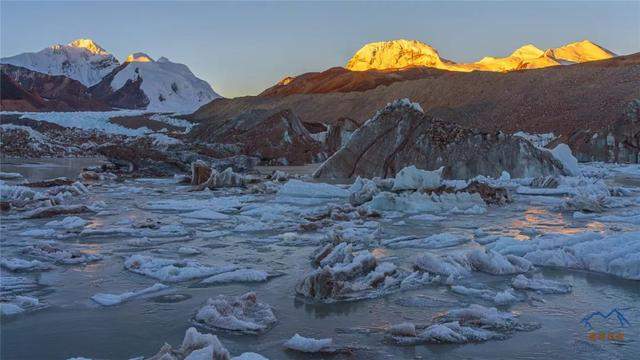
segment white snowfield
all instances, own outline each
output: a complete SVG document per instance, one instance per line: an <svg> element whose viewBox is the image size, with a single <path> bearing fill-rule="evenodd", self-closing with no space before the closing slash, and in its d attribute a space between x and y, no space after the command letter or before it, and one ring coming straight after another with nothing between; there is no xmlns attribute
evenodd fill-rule
<svg viewBox="0 0 640 360"><path fill-rule="evenodd" d="M66 45L53 45L38 52L32 53L24 53L17 55L0 59L0 63L9 64L26 68L35 71L51 75L63 75L79 81L87 87L94 85L101 81L103 77L112 72L119 64L118 60L90 39L78 39Z"/></svg>
<svg viewBox="0 0 640 360"><path fill-rule="evenodd" d="M163 57L155 61L146 55L145 61L128 61L126 66L117 73L111 82L111 86L114 91L123 87L128 80L135 81L142 78L141 89L149 100L146 110L150 111L165 112L190 113L220 96L216 94L207 82L196 77L186 65L172 62Z"/></svg>

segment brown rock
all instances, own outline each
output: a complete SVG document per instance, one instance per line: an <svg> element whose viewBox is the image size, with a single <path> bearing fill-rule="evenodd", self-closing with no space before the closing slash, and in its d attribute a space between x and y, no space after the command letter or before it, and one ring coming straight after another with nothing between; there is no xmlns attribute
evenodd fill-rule
<svg viewBox="0 0 640 360"><path fill-rule="evenodd" d="M315 173L314 177L349 178L360 176L368 178L379 177L391 177L405 167L412 165L425 170L438 169L444 165L443 177L447 178L460 179L468 179L480 175L497 178L505 170L515 177L527 177L545 175L565 174L562 164L553 158L549 152L540 150L524 139L499 133L490 134L466 128L450 123L441 121L423 113L406 100L391 103L352 135L348 143L324 163Z"/></svg>
<svg viewBox="0 0 640 360"><path fill-rule="evenodd" d="M299 118L289 110L275 112L258 110L241 114L219 127L199 126L190 133L191 138L198 141L234 145L240 148L240 152L245 155L259 157L264 164L299 165L310 163L317 159L321 151L321 144L311 137L310 133L302 124Z"/></svg>

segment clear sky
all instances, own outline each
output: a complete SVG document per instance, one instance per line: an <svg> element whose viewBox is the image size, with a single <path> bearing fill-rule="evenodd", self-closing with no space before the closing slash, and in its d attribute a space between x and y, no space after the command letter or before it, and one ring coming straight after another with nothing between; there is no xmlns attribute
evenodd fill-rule
<svg viewBox="0 0 640 360"><path fill-rule="evenodd" d="M91 38L122 61L130 52L143 51L155 58L165 56L173 61L187 64L196 75L209 82L217 93L227 97L257 94L285 76L326 69L335 66L344 66L351 55L367 42L404 38L420 40L436 48L443 57L456 61L475 61L487 55L502 56L527 43L531 43L543 49L585 39L589 39L619 54L627 54L640 51L640 2L520 2L319 2L187 2L183 1L99 2L11 2L0 0L0 56L7 56L29 51L36 51L56 43L67 43L79 37Z"/></svg>

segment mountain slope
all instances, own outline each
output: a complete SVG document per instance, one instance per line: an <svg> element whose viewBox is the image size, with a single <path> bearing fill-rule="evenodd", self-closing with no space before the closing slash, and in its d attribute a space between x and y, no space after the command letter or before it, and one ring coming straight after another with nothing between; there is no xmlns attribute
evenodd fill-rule
<svg viewBox="0 0 640 360"><path fill-rule="evenodd" d="M49 75L24 68L6 64L0 64L0 70L4 76L5 74L14 81L25 91L46 102L41 106L35 108L31 111L44 111L48 110L67 111L103 111L111 109L105 103L93 97L88 91L87 87L78 81L61 75ZM8 106L2 110L18 110ZM4 100L6 94L1 94Z"/></svg>
<svg viewBox="0 0 640 360"><path fill-rule="evenodd" d="M415 66L419 66L439 68L446 68L450 62L445 60L441 59L437 51L430 46L418 41L401 39L399 40L369 43L365 45L359 50L355 54L347 63L346 68L353 71L395 69Z"/></svg>
<svg viewBox="0 0 640 360"><path fill-rule="evenodd" d="M96 84L106 75L119 65L118 60L93 41L89 39L78 39L66 45L54 45L34 53L24 53L14 56L0 59L0 63L9 64L26 68L35 71L51 75L63 75L75 80L79 81L86 86L90 86Z"/></svg>
<svg viewBox="0 0 640 360"><path fill-rule="evenodd" d="M163 57L155 61L148 55L141 53L136 53L129 56L124 64L118 67L90 90L98 95L103 98L110 98L109 103L114 106L139 108L143 107L150 111L169 112L179 112L186 113L195 111L201 106L220 96L216 94L208 83L196 77L186 65L174 63Z"/></svg>
<svg viewBox="0 0 640 360"><path fill-rule="evenodd" d="M228 99L218 99L200 109L191 116L194 120L202 122L202 126L192 131L206 133L244 112L253 109L291 109L303 122L332 124L345 117L351 119L360 124L373 116L378 109L397 99L408 98L421 104L425 111L437 114L440 118L466 126L491 131L500 130L513 132L521 130L533 133L553 132L557 135L569 135L577 129L600 129L614 122L633 99L640 98L640 53L610 59L566 66L558 66L532 70L502 73L498 72L473 72L469 73L434 70L433 74L417 80L399 81L364 91L296 94L267 97L263 96Z"/></svg>

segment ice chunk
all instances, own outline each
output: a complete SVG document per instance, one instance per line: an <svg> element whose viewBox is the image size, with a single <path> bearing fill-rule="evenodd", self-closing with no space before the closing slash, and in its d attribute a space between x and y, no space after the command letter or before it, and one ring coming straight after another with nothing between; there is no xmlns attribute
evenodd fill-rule
<svg viewBox="0 0 640 360"><path fill-rule="evenodd" d="M54 229L30 229L32 230L27 230L22 232L19 234L20 236L31 237L52 237L56 234Z"/></svg>
<svg viewBox="0 0 640 360"><path fill-rule="evenodd" d="M345 198L349 196L349 191L338 186L324 183L317 183L305 182L300 180L292 179L286 183L279 189L277 194L278 196L301 197L324 198Z"/></svg>
<svg viewBox="0 0 640 360"><path fill-rule="evenodd" d="M133 298L156 292L166 289L170 287L160 283L156 283L150 287L140 290L136 291L126 292L122 294L115 294L99 293L91 297L91 299L101 305L106 306L110 306L120 304Z"/></svg>
<svg viewBox="0 0 640 360"><path fill-rule="evenodd" d="M487 245L493 249L503 254L517 254L536 265L582 269L611 274L627 279L640 280L640 232L634 231L622 233L606 234L590 232L586 232L574 234L548 234L523 242L515 240L508 241L506 239Z"/></svg>
<svg viewBox="0 0 640 360"><path fill-rule="evenodd" d="M434 249L454 246L470 241L467 237L451 233L441 233L422 238L417 238L408 237L391 239L383 241L382 245L389 248L407 248L405 247Z"/></svg>
<svg viewBox="0 0 640 360"><path fill-rule="evenodd" d="M142 255L132 255L125 259L124 265L127 270L164 281L173 282L181 282L236 270L238 267L231 265L213 266L206 266L191 260L175 260L158 258Z"/></svg>
<svg viewBox="0 0 640 360"><path fill-rule="evenodd" d="M4 172L0 172L0 180L18 180L23 179L23 175L19 173L12 173Z"/></svg>
<svg viewBox="0 0 640 360"><path fill-rule="evenodd" d="M225 220L231 218L227 215L210 209L203 209L183 214L181 215L188 218L198 219L211 220Z"/></svg>
<svg viewBox="0 0 640 360"><path fill-rule="evenodd" d="M141 208L149 210L187 211L192 211L204 209L215 211L230 211L240 207L242 204L237 197L212 197L214 198L198 199L194 198L178 199L167 199L148 202L148 203L141 205Z"/></svg>
<svg viewBox="0 0 640 360"><path fill-rule="evenodd" d="M331 338L319 339L309 338L301 336L296 333L295 335L284 343L284 346L289 349L307 353L326 352L333 352L333 341Z"/></svg>
<svg viewBox="0 0 640 360"><path fill-rule="evenodd" d="M391 335L398 336L416 336L416 328L414 324L408 322L404 322L390 327L389 332Z"/></svg>
<svg viewBox="0 0 640 360"><path fill-rule="evenodd" d="M565 144L561 143L554 148L550 152L556 159L562 163L563 167L569 175L575 176L579 176L581 174L577 159L573 155L569 146Z"/></svg>
<svg viewBox="0 0 640 360"><path fill-rule="evenodd" d="M447 322L454 321L458 321L461 325L470 324L482 327L489 329L507 331L517 329L519 328L517 320L513 314L506 312L501 312L494 308L488 308L477 304L473 304L466 308L452 309L446 312L444 315L440 316L440 320Z"/></svg>
<svg viewBox="0 0 640 360"><path fill-rule="evenodd" d="M178 248L178 253L184 255L196 255L201 253L202 252L198 249L193 247L184 246L182 246Z"/></svg>
<svg viewBox="0 0 640 360"><path fill-rule="evenodd" d="M4 267L12 271L40 271L47 270L51 269L51 266L42 262L38 260L27 260L16 258L10 258L6 259L2 259L0 263L2 267Z"/></svg>
<svg viewBox="0 0 640 360"><path fill-rule="evenodd" d="M245 333L262 333L268 331L277 321L275 316L270 306L264 303L258 302L256 294L253 291L237 297L233 297L220 295L215 298L208 299L206 304L195 315L194 321L203 326L214 329L220 329Z"/></svg>
<svg viewBox="0 0 640 360"><path fill-rule="evenodd" d="M448 255L437 255L429 253L424 253L417 257L414 263L414 267L419 270L435 274L447 276L460 277L467 275L471 270L470 266L465 258L461 256L452 254Z"/></svg>
<svg viewBox="0 0 640 360"><path fill-rule="evenodd" d="M434 189L440 186L442 174L444 167L440 167L438 170L430 171L421 170L412 165L404 168L397 173L394 180L393 191L404 190L411 190Z"/></svg>
<svg viewBox="0 0 640 360"><path fill-rule="evenodd" d="M479 271L495 275L499 275L521 273L529 271L532 267L531 262L521 257L513 255L504 256L497 252L489 249L482 250L480 249L475 249L468 253L469 262L473 268Z"/></svg>
<svg viewBox="0 0 640 360"><path fill-rule="evenodd" d="M371 210L380 211L397 211L411 214L420 213L447 213L451 212L462 213L466 210L471 209L473 213L485 212L487 210L477 210L487 207L479 193L457 192L458 193L426 194L418 192L396 194L388 192L381 192L375 196L368 205Z"/></svg>
<svg viewBox="0 0 640 360"><path fill-rule="evenodd" d="M51 221L45 224L46 226L55 227L60 227L69 230L84 227L88 222L80 217L74 216L69 217L65 217L64 219L57 221Z"/></svg>
<svg viewBox="0 0 640 360"><path fill-rule="evenodd" d="M237 270L220 274L209 277L201 281L202 284L219 284L235 282L262 282L267 281L268 277L268 273L264 271L260 270L248 269L241 269Z"/></svg>
<svg viewBox="0 0 640 360"><path fill-rule="evenodd" d="M102 259L102 256L95 254L86 253L76 250L65 250L58 247L52 243L44 243L26 247L22 251L23 254L29 255L45 261L55 262L55 263L68 265L75 264L81 264L98 261Z"/></svg>
<svg viewBox="0 0 640 360"><path fill-rule="evenodd" d="M544 279L532 278L531 279L527 278L523 275L519 275L514 278L512 282L512 286L516 289L538 291L536 292L551 294L559 294L568 293L572 291L572 286L569 284L548 280Z"/></svg>

